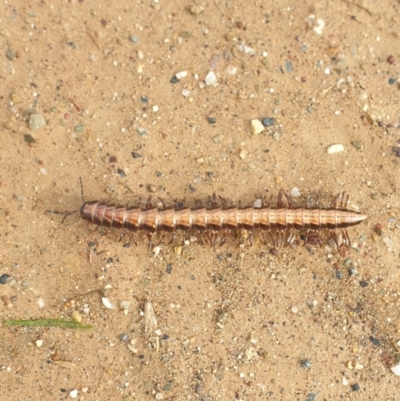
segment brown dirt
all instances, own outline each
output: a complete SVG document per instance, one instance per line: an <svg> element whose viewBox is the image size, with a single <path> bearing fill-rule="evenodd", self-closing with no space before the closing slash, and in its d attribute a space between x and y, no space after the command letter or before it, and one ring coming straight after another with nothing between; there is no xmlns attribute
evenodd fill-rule
<svg viewBox="0 0 400 401"><path fill-rule="evenodd" d="M76 389L78 400L243 400L268 399L278 400L397 399L399 378L390 371L399 355L396 343L400 340L399 159L391 148L399 146L399 81L389 85L389 78L400 78L399 3L394 1L277 2L191 2L109 2L90 1L5 3L0 6L0 38L2 50L0 176L0 274L11 275L6 284L0 284L0 369L1 391L4 400L68 400ZM127 235L119 242L116 230L104 236L73 213L61 224L62 215L46 212L78 210L81 203L79 176L83 180L85 198L132 204L147 198L149 186L167 202L184 199L190 204L215 192L234 202L250 203L257 197L276 193L281 188L299 187L303 194L348 192L352 200L370 219L349 231L356 247L346 260L327 249L284 249L278 257L272 256L256 234L254 246L239 247L233 239L222 249L193 243L177 255L174 245L163 244L158 256L148 250L146 239L139 235L137 248ZM5 322L12 319L71 318L74 311L95 328L86 331L49 327L5 327ZM251 134L249 120L269 116L277 120L260 135ZM32 132L26 122L33 111L44 116L47 126ZM115 305L126 299L131 304L127 312L104 308L101 298L105 296ZM214 62L219 86L200 86ZM316 23L306 19L312 14L326 23L321 34L315 32ZM144 313L146 301L152 305L156 321L147 318L147 333ZM328 156L327 147L338 142L346 151ZM169 82L176 72L187 70L189 75L176 84ZM227 66L237 67L237 75L228 75ZM189 98L182 95L183 89L191 90ZM36 142L25 142L29 133ZM143 157L132 158L133 150ZM255 54L242 50L247 45Z"/></svg>

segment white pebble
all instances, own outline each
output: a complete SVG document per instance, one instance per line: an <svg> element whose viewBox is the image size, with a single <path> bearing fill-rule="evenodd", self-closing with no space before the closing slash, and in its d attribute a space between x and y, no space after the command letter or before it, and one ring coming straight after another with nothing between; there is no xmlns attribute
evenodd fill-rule
<svg viewBox="0 0 400 401"><path fill-rule="evenodd" d="M36 341L36 345L37 347L41 347L43 344L43 340L39 340L41 339L37 340Z"/></svg>
<svg viewBox="0 0 400 401"><path fill-rule="evenodd" d="M157 393L155 397L157 400L162 400L163 398L163 394L161 393Z"/></svg>
<svg viewBox="0 0 400 401"><path fill-rule="evenodd" d="M264 129L265 128L261 121L257 119L253 119L255 120L251 120L250 124L251 132L255 135L260 134Z"/></svg>
<svg viewBox="0 0 400 401"><path fill-rule="evenodd" d="M231 76L236 75L237 71L237 67L236 67L232 65L228 65L226 69L226 73Z"/></svg>
<svg viewBox="0 0 400 401"><path fill-rule="evenodd" d="M183 89L182 91L182 95L185 97L189 97L190 95L190 90L188 89Z"/></svg>
<svg viewBox="0 0 400 401"><path fill-rule="evenodd" d="M175 78L181 79L187 76L188 72L186 71L180 71L182 72L178 72L175 76L177 77Z"/></svg>
<svg viewBox="0 0 400 401"><path fill-rule="evenodd" d="M159 246L157 246L153 248L152 251L156 257L161 251L161 247Z"/></svg>
<svg viewBox="0 0 400 401"><path fill-rule="evenodd" d="M74 399L77 398L78 394L78 390L77 389L73 389L75 390L72 390L69 394L70 397Z"/></svg>
<svg viewBox="0 0 400 401"><path fill-rule="evenodd" d="M253 204L253 207L256 208L261 208L262 204L262 199L256 199Z"/></svg>
<svg viewBox="0 0 400 401"><path fill-rule="evenodd" d="M216 74L212 71L210 71L205 78L205 80L204 81L207 86L211 86L209 85L216 86L217 84L217 79Z"/></svg>
<svg viewBox="0 0 400 401"><path fill-rule="evenodd" d="M37 301L37 303L40 308L43 308L45 304L43 298L39 298Z"/></svg>
<svg viewBox="0 0 400 401"><path fill-rule="evenodd" d="M122 300L121 302L120 300L119 306L121 310L129 310L130 306L131 306L131 302L128 300Z"/></svg>
<svg viewBox="0 0 400 401"><path fill-rule="evenodd" d="M297 314L298 312L298 308L295 306L294 305L291 309L292 313Z"/></svg>
<svg viewBox="0 0 400 401"><path fill-rule="evenodd" d="M108 309L115 309L115 306L111 303L109 299L105 297L102 297L102 302L104 306Z"/></svg>
<svg viewBox="0 0 400 401"><path fill-rule="evenodd" d="M313 28L314 32L315 32L320 35L321 35L325 26L325 24L324 20L317 18L316 20L317 26Z"/></svg>
<svg viewBox="0 0 400 401"><path fill-rule="evenodd" d="M156 105L154 105L152 109L155 114L159 109L160 108Z"/></svg>
<svg viewBox="0 0 400 401"><path fill-rule="evenodd" d="M336 144L329 146L327 149L328 154L333 154L341 152L345 151L344 150L344 146L341 144Z"/></svg>
<svg viewBox="0 0 400 401"><path fill-rule="evenodd" d="M298 187L293 187L290 194L291 194L292 197L299 197L300 195L300 191Z"/></svg>
<svg viewBox="0 0 400 401"><path fill-rule="evenodd" d="M242 149L240 152L239 157L242 159L246 158L247 154L246 150Z"/></svg>
<svg viewBox="0 0 400 401"><path fill-rule="evenodd" d="M397 365L396 365L390 368L393 373L398 376L400 376L400 364L399 364Z"/></svg>
<svg viewBox="0 0 400 401"><path fill-rule="evenodd" d="M47 170L44 168L40 168L40 173L43 175L47 175Z"/></svg>

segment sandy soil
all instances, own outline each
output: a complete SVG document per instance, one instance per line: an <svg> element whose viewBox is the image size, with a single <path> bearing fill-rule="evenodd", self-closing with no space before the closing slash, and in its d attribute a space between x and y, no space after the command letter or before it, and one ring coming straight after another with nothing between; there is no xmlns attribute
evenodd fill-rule
<svg viewBox="0 0 400 401"><path fill-rule="evenodd" d="M0 284L0 375L2 400L258 400L397 400L399 379L390 369L398 363L400 332L399 297L400 249L399 105L399 5L398 1L250 2L121 1L115 2L83 1L2 3L0 7L1 72L0 275L5 283ZM84 198L127 204L143 203L151 193L170 204L177 200L192 206L216 192L233 204L250 204L257 198L298 187L302 195L321 193L324 203L343 190L350 194L350 205L369 215L365 222L348 230L354 246L344 259L328 243L321 247L285 248L275 257L256 232L252 247L233 238L221 249L193 242L178 250L179 239L161 244L158 253L149 251L145 235L137 235L137 248L128 234L119 241L119 232L96 230L75 213L62 222L62 213L79 209L82 203L79 176L83 181ZM95 328L86 331L55 327L5 327L6 320L43 318L79 319ZM250 129L251 119L274 118L274 123L255 136ZM210 70L216 74L216 84L205 86L204 81ZM328 155L331 144L342 144L345 151ZM107 298L116 309L107 309L101 298ZM188 73L179 80L173 77L182 70Z"/></svg>

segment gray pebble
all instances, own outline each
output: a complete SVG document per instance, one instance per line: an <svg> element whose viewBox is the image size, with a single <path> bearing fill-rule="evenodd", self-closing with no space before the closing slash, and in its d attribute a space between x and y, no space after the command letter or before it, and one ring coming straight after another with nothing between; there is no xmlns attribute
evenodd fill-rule
<svg viewBox="0 0 400 401"><path fill-rule="evenodd" d="M262 124L266 127L271 126L275 124L275 120L274 118L264 117L262 120Z"/></svg>
<svg viewBox="0 0 400 401"><path fill-rule="evenodd" d="M125 333L119 335L119 339L124 342L128 342L129 340L129 335Z"/></svg>
<svg viewBox="0 0 400 401"><path fill-rule="evenodd" d="M2 284L6 284L7 280L11 277L9 274L4 274L0 276L0 283Z"/></svg>
<svg viewBox="0 0 400 401"><path fill-rule="evenodd" d="M75 132L80 133L82 133L83 132L85 127L84 126L83 124L78 124L80 125L75 126Z"/></svg>
<svg viewBox="0 0 400 401"><path fill-rule="evenodd" d="M16 55L17 54L13 51L10 50L6 52L6 56L8 60L13 61L11 60L15 59Z"/></svg>
<svg viewBox="0 0 400 401"><path fill-rule="evenodd" d="M28 125L29 129L33 130L37 130L43 128L45 125L46 127L46 122L44 118L41 114L31 114L29 118Z"/></svg>
<svg viewBox="0 0 400 401"><path fill-rule="evenodd" d="M139 37L137 35L131 34L129 36L129 40L133 43L137 43L139 41Z"/></svg>

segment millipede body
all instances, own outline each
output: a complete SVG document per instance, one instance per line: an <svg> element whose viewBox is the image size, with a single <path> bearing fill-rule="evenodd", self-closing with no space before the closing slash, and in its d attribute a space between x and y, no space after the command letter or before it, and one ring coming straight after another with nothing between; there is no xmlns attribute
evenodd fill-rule
<svg viewBox="0 0 400 401"><path fill-rule="evenodd" d="M124 228L132 231L167 232L197 230L222 230L227 229L232 230L245 229L250 230L259 229L263 230L278 229L315 230L345 228L355 225L366 219L366 215L348 209L322 208L276 208L266 207L256 208L252 207L246 208L231 207L226 209L220 208L200 208L196 209L184 208L178 209L172 208L160 209L156 208L144 209L133 207L125 207L94 201L84 202L80 210L81 217L91 223L105 227Z"/></svg>
<svg viewBox="0 0 400 401"><path fill-rule="evenodd" d="M311 207L294 207L290 198L281 190L278 196L278 201L275 207L264 204L261 208L249 207L227 207L224 199L220 197L219 206L215 194L210 207L185 208L173 207L160 208L152 207L145 208L117 206L98 201L92 201L84 202L80 210L81 218L99 226L111 227L133 231L145 231L149 233L185 231L195 230L216 233L242 229L251 230L259 229L270 232L287 233L287 239L292 238L294 231L313 233L326 229L332 231L339 228L344 230L348 227L356 225L366 219L366 215L347 208L348 197L338 195L327 208ZM287 200L284 208L284 197Z"/></svg>

